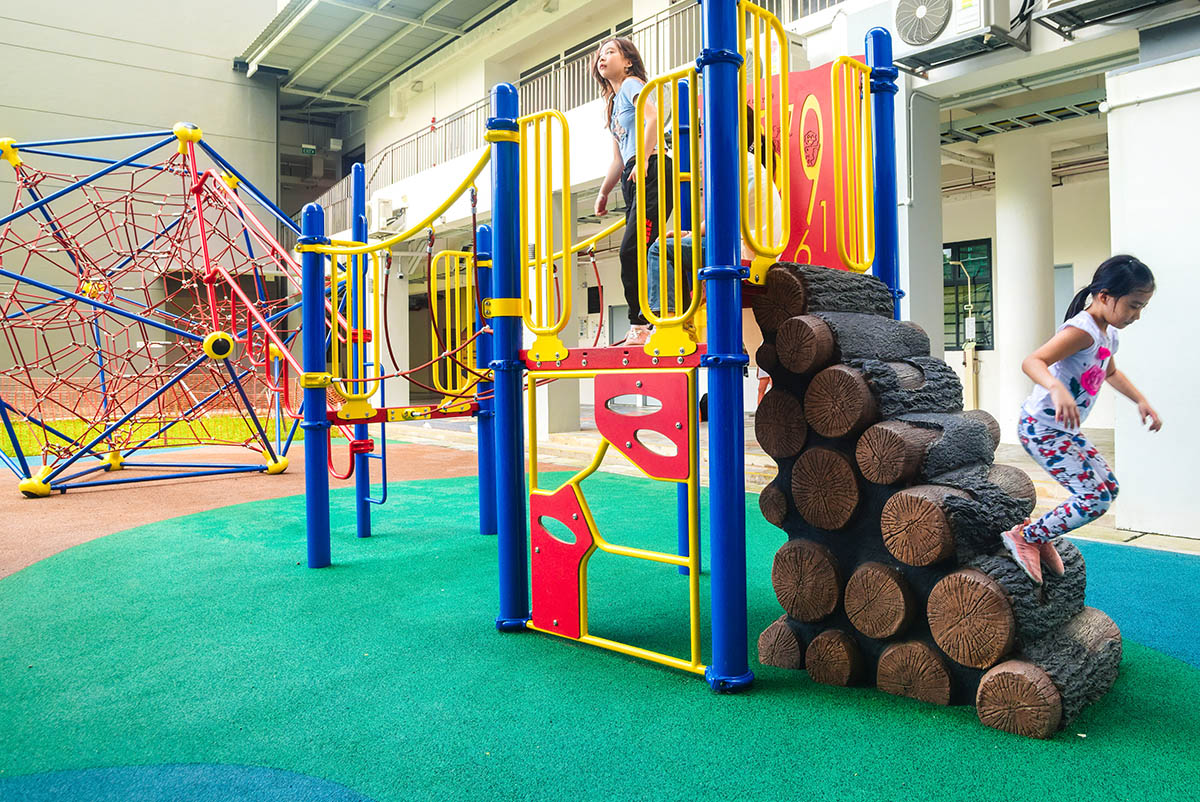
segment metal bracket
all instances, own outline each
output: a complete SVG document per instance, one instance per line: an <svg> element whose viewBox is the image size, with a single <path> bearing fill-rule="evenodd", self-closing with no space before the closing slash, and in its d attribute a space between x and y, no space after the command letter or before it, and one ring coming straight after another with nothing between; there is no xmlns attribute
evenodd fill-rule
<svg viewBox="0 0 1200 802"><path fill-rule="evenodd" d="M497 317L523 317L522 298L488 298L483 300L482 308L484 317L489 319Z"/></svg>
<svg viewBox="0 0 1200 802"><path fill-rule="evenodd" d="M327 372L306 372L299 375L299 384L302 389L317 389L326 388L331 385L333 380L331 374Z"/></svg>

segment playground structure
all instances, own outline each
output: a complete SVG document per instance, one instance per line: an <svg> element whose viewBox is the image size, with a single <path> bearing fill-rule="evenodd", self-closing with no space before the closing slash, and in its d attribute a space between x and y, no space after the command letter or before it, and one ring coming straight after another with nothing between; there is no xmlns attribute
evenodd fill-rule
<svg viewBox="0 0 1200 802"><path fill-rule="evenodd" d="M638 96L639 125L648 97L663 109L673 99L676 111L656 134L662 152L669 132L677 168L670 183L659 160L659 194L671 192L679 214L659 229L688 230L703 187L707 227L703 258L696 247L690 266L664 257L659 266L659 288L697 287L696 293L667 292L658 311L647 314L656 330L645 347L568 348L559 336L570 316L573 257L624 225L622 220L577 244L553 224L556 201L561 220L571 220L569 136L564 115L552 109L523 114L511 84L493 89L486 150L458 187L423 220L391 238L367 245L359 224L366 204L360 181L354 185L355 241L337 242L325 236L323 210L312 203L302 213L299 245L305 290L303 386L307 461L309 566L329 565L329 503L323 438L311 436L332 421L363 427L368 423L452 414L455 409L478 416L481 532L498 534L500 588L498 630L546 632L705 676L715 691L735 691L752 682L747 656L743 414L741 390L743 284L760 293L768 265L791 247L810 248L785 213L783 230L775 231L768 181L779 187L784 212L804 207L792 199L799 193L811 222L819 191L832 194L838 267L865 270L873 265L895 285L896 254L892 98L895 88L887 31L876 29L867 38L873 66L842 58L824 80L838 112L808 151L820 155L832 129L835 156L799 185L790 159L792 131L807 119L807 105L796 119L788 98L789 69L782 27L770 13L750 3L705 2L706 41L696 63L651 80ZM370 299L351 294L346 330L355 333L332 373L318 345L325 339L321 287L339 283L338 263L359 274L393 246L428 229L491 165L492 225L478 228L474 253L443 254L434 262L447 270L429 284L438 359L473 343L476 360L472 371L465 352L446 368L443 403L422 409L391 410L371 393L385 376L362 346L371 328ZM676 567L689 584L689 655L675 657L588 633L587 561L598 550ZM621 545L598 532L582 486L610 450L621 454L651 478L677 484L679 541L675 554ZM596 423L602 439L590 464L557 488L540 488L536 470L537 385L543 381L593 379ZM697 378L699 369L708 370L709 416L712 658L707 666L701 661ZM747 105L771 146L760 162L743 159ZM630 395L650 396L662 405L650 415L627 416L609 402ZM694 343L685 330L699 310L702 281L707 308L707 343ZM756 169L757 219L742 219L747 169ZM478 327L472 336L463 331L473 273ZM742 266L739 251L743 235L760 256L751 266ZM338 410L324 410L325 388L332 386L347 403ZM704 171L693 171L689 157L698 151L703 118ZM369 511L359 493L359 535L369 531ZM644 268L638 290L644 307L652 311ZM553 535L549 524L570 531L573 543ZM523 391L528 391L528 452L526 446ZM653 438L671 443L665 450L647 445ZM436 337L438 319L453 335ZM648 155L639 142L637 161L644 166ZM521 347L525 328L533 338L527 350ZM526 452L530 479L526 520Z"/></svg>
<svg viewBox="0 0 1200 802"><path fill-rule="evenodd" d="M0 448L0 460L17 476L21 492L32 498L92 486L247 472L282 473L297 429L287 377L300 366L289 350L299 328L299 268L243 201L239 189L287 226L291 221L203 139L200 128L181 122L173 130L23 143L0 139L0 153L14 171L17 188L11 211L0 218L0 277L14 283L0 294L0 320L5 360L0 372L0 423L9 448ZM143 451L198 445L223 446L261 452L262 464L140 461ZM62 147L124 141L152 140L134 154L118 159L67 152ZM25 162L29 156L103 166L88 175L51 172Z"/></svg>

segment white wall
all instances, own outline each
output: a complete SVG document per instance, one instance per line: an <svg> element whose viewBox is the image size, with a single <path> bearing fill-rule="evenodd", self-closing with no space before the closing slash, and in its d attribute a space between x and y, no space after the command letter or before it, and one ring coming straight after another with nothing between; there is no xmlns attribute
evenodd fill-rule
<svg viewBox="0 0 1200 802"><path fill-rule="evenodd" d="M1122 528L1200 538L1191 465L1200 446L1200 429L1195 422L1196 399L1200 396L1200 373L1190 368L1187 355L1191 349L1196 261L1195 253L1196 219L1195 188L1200 185L1200 160L1190 157L1195 132L1200 126L1200 56L1108 74L1112 243L1113 251L1135 254L1154 270L1158 289L1142 320L1125 330L1117 362L1165 419L1165 429L1156 435L1143 430L1132 405L1123 403L1116 416L1116 458L1121 489L1117 524Z"/></svg>
<svg viewBox="0 0 1200 802"><path fill-rule="evenodd" d="M1052 189L1054 232L1054 264L1074 264L1074 285L1076 289L1088 283L1096 267L1111 254L1109 248L1109 178L1104 172L1065 179L1065 183ZM993 242L993 262L996 248L995 237L996 223L994 194L989 191L949 196L943 200L943 242L990 238ZM994 350L982 350L976 352L980 365L978 380L980 407L995 415L1007 436L1018 411L1006 408L1001 398L1001 377L1012 372L998 363ZM1111 428L1114 424L1114 408L1127 402L1109 388L1099 396L1099 400L1087 422L1089 428ZM962 376L962 351L948 351L944 359ZM996 320L995 327L1006 325L1004 320ZM1026 390L1033 384L1023 379ZM1054 325L1062 321L1059 315Z"/></svg>
<svg viewBox="0 0 1200 802"><path fill-rule="evenodd" d="M65 0L53 3L21 3L19 19L6 17L0 51L0 74L5 75L0 136L24 140L76 137L169 128L180 120L200 125L208 142L271 198L276 195L276 95L274 82L251 81L231 68L242 39L230 35L230 19L242 30L261 30L276 11L274 0L213 0L203 3L166 3L149 0L123 0L118 4ZM88 153L121 157L137 151L136 142L93 147ZM72 162L32 156L26 159L32 166L51 161L55 170L76 171ZM0 196L11 197L13 187L10 169L0 170Z"/></svg>

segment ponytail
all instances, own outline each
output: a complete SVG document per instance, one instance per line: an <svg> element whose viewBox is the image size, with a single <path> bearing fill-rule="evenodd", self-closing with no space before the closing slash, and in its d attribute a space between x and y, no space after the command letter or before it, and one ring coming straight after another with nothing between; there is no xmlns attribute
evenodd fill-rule
<svg viewBox="0 0 1200 802"><path fill-rule="evenodd" d="M1090 284L1079 291L1074 297L1066 312L1065 320L1069 320L1081 312L1086 308L1089 296L1097 295L1101 292L1106 292L1114 298L1119 298L1137 290L1153 291L1155 287L1154 275L1145 264L1133 256L1122 254L1111 257L1103 262L1097 269Z"/></svg>

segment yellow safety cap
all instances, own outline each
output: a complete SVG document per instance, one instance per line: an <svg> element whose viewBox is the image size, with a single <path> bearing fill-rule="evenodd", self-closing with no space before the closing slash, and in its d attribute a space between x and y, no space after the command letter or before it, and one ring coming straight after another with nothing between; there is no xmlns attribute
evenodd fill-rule
<svg viewBox="0 0 1200 802"><path fill-rule="evenodd" d="M51 472L52 468L45 464L41 469L30 478L20 481L18 485L19 491L28 498L33 498L46 497L51 495L52 490L48 482L44 481L45 477Z"/></svg>
<svg viewBox="0 0 1200 802"><path fill-rule="evenodd" d="M317 389L329 387L332 383L332 377L330 373L324 372L308 372L300 374L299 379L300 387L304 389Z"/></svg>
<svg viewBox="0 0 1200 802"><path fill-rule="evenodd" d="M186 155L188 151L187 144L198 142L202 137L202 130L193 124L184 122L177 122L172 130L179 141L178 152L182 155Z"/></svg>
<svg viewBox="0 0 1200 802"><path fill-rule="evenodd" d="M20 159L16 145L16 140L11 138L0 139L0 158L2 158L15 168L23 163Z"/></svg>
<svg viewBox="0 0 1200 802"><path fill-rule="evenodd" d="M261 452L267 464L266 474L271 475L277 475L285 472L289 464L288 457L279 455L272 459L270 452L264 450Z"/></svg>
<svg viewBox="0 0 1200 802"><path fill-rule="evenodd" d="M205 354L210 358L215 360L228 358L233 354L234 346L234 339L227 333L218 331L213 332L206 336L203 342L203 349Z"/></svg>

